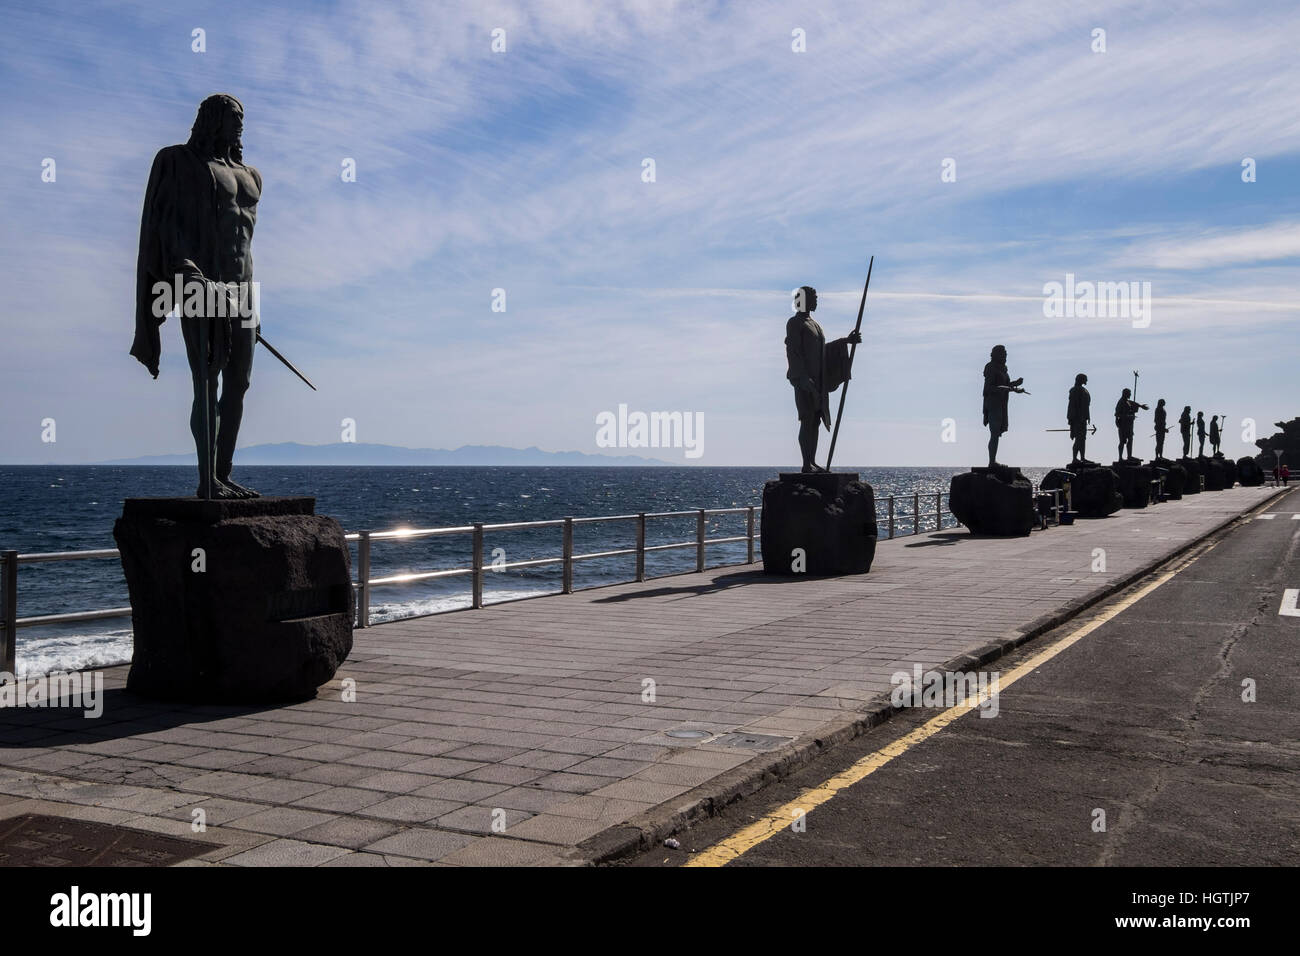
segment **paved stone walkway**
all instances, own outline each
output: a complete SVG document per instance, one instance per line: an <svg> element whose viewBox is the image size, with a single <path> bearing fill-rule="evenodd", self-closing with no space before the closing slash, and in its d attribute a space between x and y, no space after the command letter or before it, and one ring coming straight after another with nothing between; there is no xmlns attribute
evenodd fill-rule
<svg viewBox="0 0 1300 956"><path fill-rule="evenodd" d="M769 581L753 566L721 569L398 622L357 631L354 652L336 677L313 701L285 707L179 707L140 700L124 693L126 667L106 670L107 700L102 718L87 720L77 710L0 710L0 818L41 812L128 826L209 842L214 849L183 865L411 865L556 864L582 858L576 845L630 819L695 800L726 773L765 761L851 716L889 688L894 671L935 667L973 649L1017 634L1175 551L1273 494L1273 488L1236 488L1011 539L976 539L959 530L881 542L871 574L852 578ZM700 738L667 736L672 731L701 731Z"/></svg>

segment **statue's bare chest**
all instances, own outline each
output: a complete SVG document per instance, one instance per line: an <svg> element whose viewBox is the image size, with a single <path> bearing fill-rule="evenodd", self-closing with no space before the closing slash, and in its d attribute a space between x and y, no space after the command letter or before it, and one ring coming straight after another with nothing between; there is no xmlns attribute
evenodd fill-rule
<svg viewBox="0 0 1300 956"><path fill-rule="evenodd" d="M238 210L251 217L255 214L256 206L260 198L260 191L256 178L247 167L233 167L217 161L212 161L208 163L217 192L218 206L223 210Z"/></svg>

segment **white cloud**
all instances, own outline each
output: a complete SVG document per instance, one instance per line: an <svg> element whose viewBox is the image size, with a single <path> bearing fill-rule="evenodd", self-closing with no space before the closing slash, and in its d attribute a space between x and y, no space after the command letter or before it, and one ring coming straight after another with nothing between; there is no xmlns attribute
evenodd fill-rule
<svg viewBox="0 0 1300 956"><path fill-rule="evenodd" d="M1210 269L1232 266L1276 262L1282 260L1300 258L1300 222L1288 221L1257 227L1228 230L1206 230L1199 235L1154 242L1134 248L1128 256L1135 266L1175 270Z"/></svg>

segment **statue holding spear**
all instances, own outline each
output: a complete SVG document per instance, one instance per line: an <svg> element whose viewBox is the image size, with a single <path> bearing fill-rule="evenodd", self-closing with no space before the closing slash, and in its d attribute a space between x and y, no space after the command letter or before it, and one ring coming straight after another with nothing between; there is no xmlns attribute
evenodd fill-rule
<svg viewBox="0 0 1300 956"><path fill-rule="evenodd" d="M817 291L808 285L796 290L794 299L795 313L787 322L785 343L788 363L787 378L795 390L795 402L800 424L799 437L803 473L829 472L856 345L861 342L860 328L871 271L870 264L855 329L847 337L827 342L822 327L811 317L817 306ZM844 385L826 468L816 465L815 458L820 426L831 429L830 392Z"/></svg>

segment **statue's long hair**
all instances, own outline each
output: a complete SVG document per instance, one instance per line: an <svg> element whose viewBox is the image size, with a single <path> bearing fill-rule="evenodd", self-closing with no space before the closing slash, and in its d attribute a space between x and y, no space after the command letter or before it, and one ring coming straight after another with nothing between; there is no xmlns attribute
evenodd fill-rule
<svg viewBox="0 0 1300 956"><path fill-rule="evenodd" d="M242 103L232 95L223 93L210 95L201 102L188 144L204 156L216 156L221 149L217 139L224 111L234 108L243 113ZM242 142L236 142L230 149L229 156L237 162L242 163Z"/></svg>

